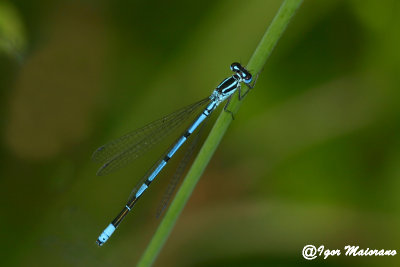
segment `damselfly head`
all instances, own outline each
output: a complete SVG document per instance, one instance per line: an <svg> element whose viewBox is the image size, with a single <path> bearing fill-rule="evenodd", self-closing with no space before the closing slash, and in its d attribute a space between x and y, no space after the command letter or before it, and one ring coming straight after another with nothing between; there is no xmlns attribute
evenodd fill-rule
<svg viewBox="0 0 400 267"><path fill-rule="evenodd" d="M235 62L233 63L232 63L230 67L232 71L236 72L237 73L241 72L243 68L240 63Z"/></svg>
<svg viewBox="0 0 400 267"><path fill-rule="evenodd" d="M251 83L252 79L252 75L239 63L235 62L231 64L231 70L235 72L240 76L243 81L244 82L248 84Z"/></svg>

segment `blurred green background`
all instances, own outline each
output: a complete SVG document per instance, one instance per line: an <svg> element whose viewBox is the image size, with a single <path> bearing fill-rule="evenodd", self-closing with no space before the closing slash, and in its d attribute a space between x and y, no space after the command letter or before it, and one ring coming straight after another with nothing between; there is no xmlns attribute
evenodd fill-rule
<svg viewBox="0 0 400 267"><path fill-rule="evenodd" d="M0 81L1 145L0 150L1 244L1 266L135 266L160 221L155 218L156 209L178 160L172 162L105 246L99 249L95 243L96 238L124 204L135 183L158 156L157 150L129 167L104 177L95 176L98 166L90 161L91 153L103 143L208 95L221 80L230 74L229 64L236 60L246 64L282 1L210 1L105 1L0 1ZM338 250L349 244L364 248L400 250L399 210L400 192L400 34L400 4L397 0L377 1L306 1L300 8L276 47L259 78L256 89L249 94L199 183L154 266L294 266L308 264L327 266L399 266L399 257L335 257L305 261L300 253L307 244Z"/></svg>

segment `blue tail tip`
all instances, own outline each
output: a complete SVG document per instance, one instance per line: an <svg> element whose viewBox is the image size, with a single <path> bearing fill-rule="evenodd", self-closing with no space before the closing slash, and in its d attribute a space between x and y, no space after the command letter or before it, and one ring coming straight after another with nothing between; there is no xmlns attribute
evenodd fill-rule
<svg viewBox="0 0 400 267"><path fill-rule="evenodd" d="M98 239L97 238L96 243L99 247L103 245L105 243L103 242Z"/></svg>

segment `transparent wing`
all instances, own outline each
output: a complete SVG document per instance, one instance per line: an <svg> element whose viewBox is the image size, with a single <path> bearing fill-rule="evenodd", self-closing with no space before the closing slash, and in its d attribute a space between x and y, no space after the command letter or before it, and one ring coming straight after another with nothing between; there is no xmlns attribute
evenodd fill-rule
<svg viewBox="0 0 400 267"><path fill-rule="evenodd" d="M92 160L100 163L104 163L102 167L98 170L97 175L105 175L122 167L142 155L178 127L192 114L201 107L210 101L208 97L193 104L178 110L173 113L151 123L141 128L131 132L98 148L92 155Z"/></svg>
<svg viewBox="0 0 400 267"><path fill-rule="evenodd" d="M156 217L159 218L162 214L167 206L173 194L189 163L197 144L200 139L204 128L207 121L206 119L197 133L193 140L187 148L184 155L177 168L164 194L159 206L157 210Z"/></svg>
<svg viewBox="0 0 400 267"><path fill-rule="evenodd" d="M128 202L129 202L134 198L136 198L136 193L145 182L147 179L155 170L159 165L165 158L165 157L176 143L175 141L162 155L154 164L145 174L136 184L134 188L131 192L128 198ZM172 182L177 184L180 176L182 176L184 170L188 162L189 162L190 156L193 152L198 139L199 134L204 127L203 128L203 124L200 129L195 138L188 148L183 159L186 163L186 164L179 163L179 166L183 169L179 175L177 171L171 181ZM179 135L178 140L180 139L182 135ZM173 190L175 187L171 189L173 193ZM179 176L176 178L174 177Z"/></svg>

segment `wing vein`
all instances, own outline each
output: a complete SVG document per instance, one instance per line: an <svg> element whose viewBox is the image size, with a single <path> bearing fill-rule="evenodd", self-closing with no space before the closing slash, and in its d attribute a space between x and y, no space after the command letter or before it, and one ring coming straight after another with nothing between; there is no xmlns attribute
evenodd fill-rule
<svg viewBox="0 0 400 267"><path fill-rule="evenodd" d="M162 140L185 121L192 114L201 107L210 101L208 97L193 104L180 109L139 129L135 130L100 147L93 153L92 160L96 162L103 163L102 167L98 170L97 175L105 175L122 167L141 156L156 144Z"/></svg>

